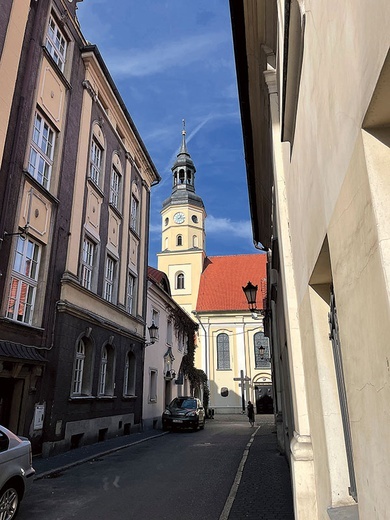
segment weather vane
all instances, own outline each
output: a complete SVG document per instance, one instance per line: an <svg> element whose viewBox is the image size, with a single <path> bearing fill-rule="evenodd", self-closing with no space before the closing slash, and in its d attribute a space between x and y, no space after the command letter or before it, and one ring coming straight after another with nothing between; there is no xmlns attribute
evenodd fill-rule
<svg viewBox="0 0 390 520"><path fill-rule="evenodd" d="M185 123L185 119L182 119L183 128L182 133L184 135L186 134Z"/></svg>

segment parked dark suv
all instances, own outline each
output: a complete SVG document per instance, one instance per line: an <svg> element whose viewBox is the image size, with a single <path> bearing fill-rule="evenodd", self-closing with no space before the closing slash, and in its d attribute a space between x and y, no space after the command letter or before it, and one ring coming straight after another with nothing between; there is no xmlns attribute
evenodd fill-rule
<svg viewBox="0 0 390 520"><path fill-rule="evenodd" d="M178 397L173 400L165 410L162 416L162 420L163 430L178 428L191 428L196 431L198 428L203 429L205 424L205 412L200 400L190 396L185 396L183 397Z"/></svg>

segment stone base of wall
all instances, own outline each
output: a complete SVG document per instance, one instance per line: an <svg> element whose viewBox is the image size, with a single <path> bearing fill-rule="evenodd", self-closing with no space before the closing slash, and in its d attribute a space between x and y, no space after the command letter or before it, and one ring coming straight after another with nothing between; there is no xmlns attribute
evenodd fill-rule
<svg viewBox="0 0 390 520"><path fill-rule="evenodd" d="M138 432L141 428L141 424L134 424L134 414L126 414L124 415L110 416L78 421L68 422L65 427L65 435L63 439L55 441L44 442L42 448L42 456L47 457L68 451L82 446L99 442L115 437Z"/></svg>

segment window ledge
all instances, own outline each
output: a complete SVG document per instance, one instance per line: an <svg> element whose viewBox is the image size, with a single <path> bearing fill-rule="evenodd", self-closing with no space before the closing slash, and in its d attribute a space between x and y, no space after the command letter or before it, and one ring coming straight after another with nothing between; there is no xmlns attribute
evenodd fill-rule
<svg viewBox="0 0 390 520"><path fill-rule="evenodd" d="M24 327L24 328L39 332L44 332L43 328L16 320L14 320L5 316L0 316L0 322L2 322L6 323L20 327ZM46 349L41 349L44 350L48 350Z"/></svg>
<svg viewBox="0 0 390 520"><path fill-rule="evenodd" d="M135 395L124 395L123 394L122 399L127 400L133 400L137 399L137 396Z"/></svg>
<svg viewBox="0 0 390 520"><path fill-rule="evenodd" d="M117 207L111 202L109 202L109 206L112 211L121 219L123 219L123 215L120 209Z"/></svg>
<svg viewBox="0 0 390 520"><path fill-rule="evenodd" d="M140 232L136 229L130 226L129 228L132 233L136 238L140 239Z"/></svg>
<svg viewBox="0 0 390 520"><path fill-rule="evenodd" d="M41 192L43 192L46 197L50 199L53 203L58 205L59 203L59 199L54 196L49 190L50 190L50 186L49 185L49 189L43 186L28 170L24 169L23 170L24 175L28 178L29 182L33 183L36 188Z"/></svg>
<svg viewBox="0 0 390 520"><path fill-rule="evenodd" d="M63 72L59 66L52 57L45 46L45 45L42 46L43 52L44 52L46 57L50 62L57 72L57 73L65 85L68 89L68 90L72 90L72 86L71 85L65 76Z"/></svg>
<svg viewBox="0 0 390 520"><path fill-rule="evenodd" d="M104 193L101 188L88 174L87 176L87 180L90 185L96 190L103 200L104 198Z"/></svg>
<svg viewBox="0 0 390 520"><path fill-rule="evenodd" d="M99 400L113 400L117 399L117 396L113 395L98 395L97 398Z"/></svg>
<svg viewBox="0 0 390 520"><path fill-rule="evenodd" d="M327 510L328 516L330 520L359 520L359 516L358 505L354 503L354 505L345 506L333 508L330 508Z"/></svg>
<svg viewBox="0 0 390 520"><path fill-rule="evenodd" d="M69 401L88 401L95 400L96 398L96 396L90 395L82 395L80 396L71 396L69 399Z"/></svg>

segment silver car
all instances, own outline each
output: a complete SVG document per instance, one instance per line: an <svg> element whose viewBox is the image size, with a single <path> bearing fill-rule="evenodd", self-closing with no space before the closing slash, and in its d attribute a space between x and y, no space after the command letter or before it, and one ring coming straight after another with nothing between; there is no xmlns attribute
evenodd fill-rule
<svg viewBox="0 0 390 520"><path fill-rule="evenodd" d="M0 520L10 520L14 518L17 512L20 503L28 487L32 481L35 471L32 467L32 458L31 445L28 439L18 437L6 428L0 425Z"/></svg>

